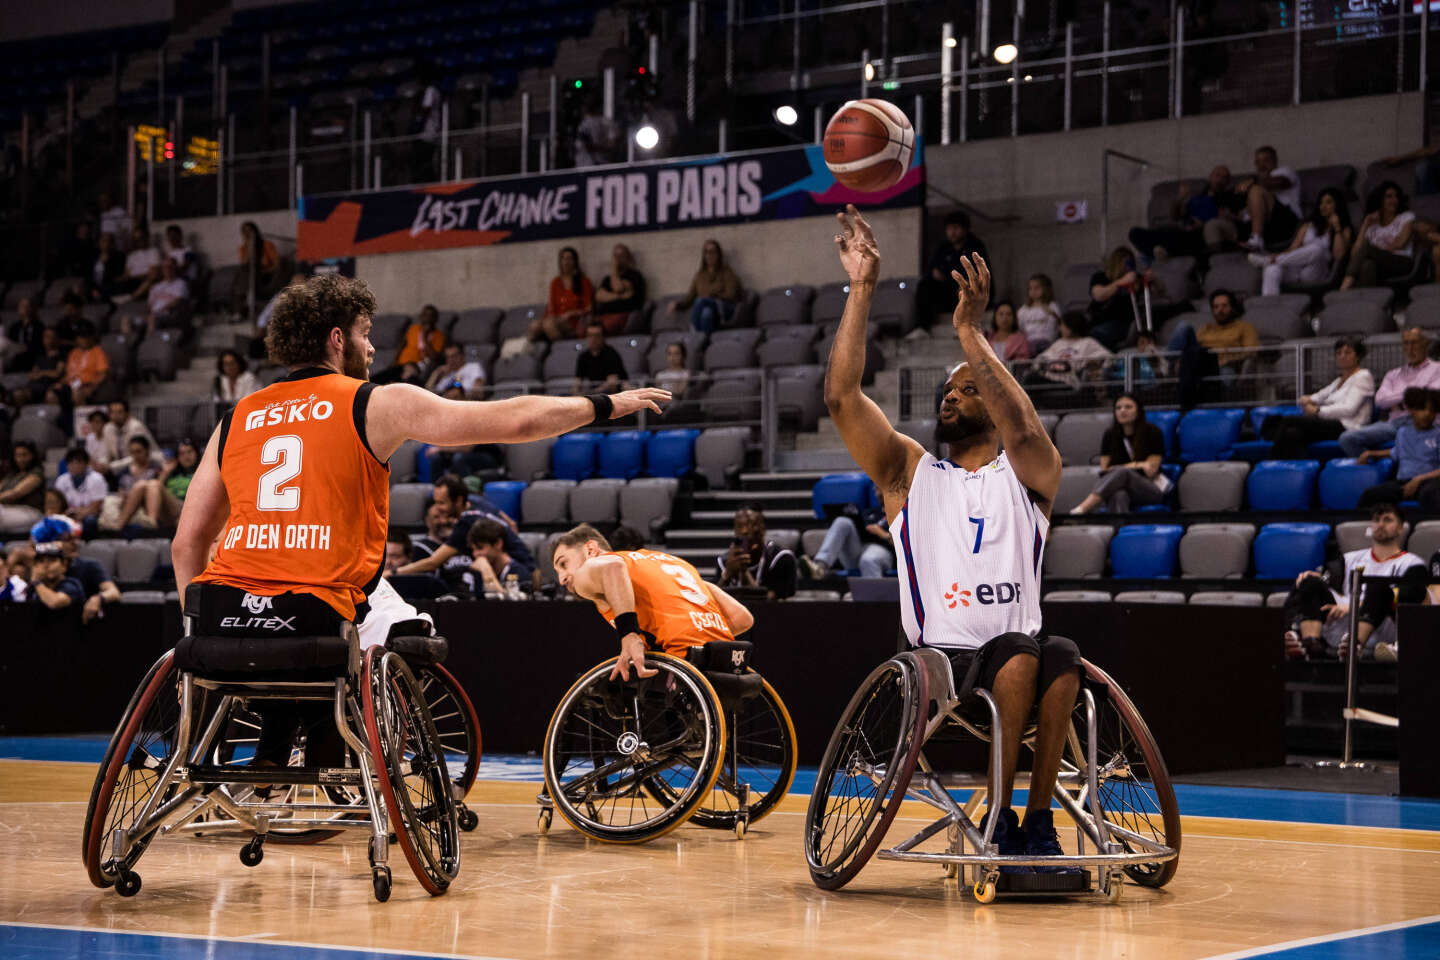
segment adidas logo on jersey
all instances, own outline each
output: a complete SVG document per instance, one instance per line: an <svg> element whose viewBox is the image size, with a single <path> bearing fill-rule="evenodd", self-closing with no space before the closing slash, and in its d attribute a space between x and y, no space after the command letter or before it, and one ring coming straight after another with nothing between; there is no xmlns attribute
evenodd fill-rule
<svg viewBox="0 0 1440 960"><path fill-rule="evenodd" d="M1021 601L1021 585L1016 582L1003 582L994 584L982 583L975 587L973 591L969 589L961 589L957 581L951 584L950 590L943 594L947 608L954 609L958 606L966 608L970 607L972 600L982 605L1017 603Z"/></svg>

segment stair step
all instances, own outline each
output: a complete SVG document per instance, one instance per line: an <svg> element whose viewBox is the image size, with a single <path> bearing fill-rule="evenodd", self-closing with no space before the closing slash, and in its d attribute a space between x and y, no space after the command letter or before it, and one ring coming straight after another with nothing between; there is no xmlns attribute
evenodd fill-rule
<svg viewBox="0 0 1440 960"><path fill-rule="evenodd" d="M810 484L806 484L804 488L749 491L718 491L694 494L693 500L697 508L703 504L730 504L736 507L749 503L755 503L769 509L770 503L779 507L786 504L797 505L799 501L809 502L810 496Z"/></svg>
<svg viewBox="0 0 1440 960"><path fill-rule="evenodd" d="M770 525L781 525L783 521L792 521L796 522L813 519L813 511L809 509L795 509L791 508L773 509L764 509L766 521ZM702 522L731 524L733 520L734 510L715 511L698 510L690 512L692 520Z"/></svg>
<svg viewBox="0 0 1440 960"><path fill-rule="evenodd" d="M818 471L794 470L794 471L763 472L743 473L739 476L743 487L752 484L791 483L803 483L812 484L825 476L826 472Z"/></svg>

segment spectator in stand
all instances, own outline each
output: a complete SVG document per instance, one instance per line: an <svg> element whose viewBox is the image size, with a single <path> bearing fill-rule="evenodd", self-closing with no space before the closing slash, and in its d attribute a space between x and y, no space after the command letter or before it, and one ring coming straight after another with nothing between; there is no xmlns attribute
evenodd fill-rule
<svg viewBox="0 0 1440 960"><path fill-rule="evenodd" d="M1394 442L1398 429L1410 420L1403 401L1408 388L1418 387L1430 390L1440 390L1440 362L1429 358L1427 354L1431 345L1430 338L1420 328L1406 328L1402 336L1405 363L1386 373L1374 399L1375 408L1382 413L1388 411L1387 419L1347 431L1338 438L1342 451L1347 457L1359 457L1363 451L1387 447Z"/></svg>
<svg viewBox="0 0 1440 960"><path fill-rule="evenodd" d="M66 376L66 370L70 352L62 346L59 335L54 327L47 327L42 331L40 355L34 359L28 378L26 387L18 391L22 403L31 402L36 398L42 397L53 387L58 385L63 389Z"/></svg>
<svg viewBox="0 0 1440 960"><path fill-rule="evenodd" d="M102 302L125 291L127 257L119 249L115 235L107 232L100 235L97 253L84 274L88 279L87 296L91 301Z"/></svg>
<svg viewBox="0 0 1440 960"><path fill-rule="evenodd" d="M1164 436L1159 427L1147 421L1143 403L1132 394L1122 393L1114 402L1112 426L1103 434L1099 463L1100 477L1091 492L1070 512L1077 515L1090 512L1103 504L1111 514L1128 514L1133 506L1146 506L1162 503L1172 483L1161 469L1164 453Z"/></svg>
<svg viewBox="0 0 1440 960"><path fill-rule="evenodd" d="M428 556L413 561L397 572L404 575L433 572L447 566L452 558L469 556L468 535L470 526L480 518L493 519L507 528L505 547L507 554L532 569L535 565L533 555L523 541L515 534L519 526L493 503L477 495L472 506L465 483L455 474L445 474L435 481L434 502L455 518L449 537Z"/></svg>
<svg viewBox="0 0 1440 960"><path fill-rule="evenodd" d="M1325 282L1330 276L1333 263L1346 257L1354 237L1346 201L1339 189L1325 188L1318 197L1312 217L1298 229L1287 251L1273 254L1251 253L1248 260L1262 269L1262 293L1267 296L1281 293L1282 284L1313 285Z"/></svg>
<svg viewBox="0 0 1440 960"><path fill-rule="evenodd" d="M1155 334L1151 331L1141 331L1137 334L1135 348L1131 352L1136 358L1134 365L1137 379L1143 383L1147 383L1168 378L1170 374L1170 362L1160 354Z"/></svg>
<svg viewBox="0 0 1440 960"><path fill-rule="evenodd" d="M1057 383L1077 388L1083 381L1096 380L1103 369L1102 361L1115 355L1098 341L1087 335L1086 318L1083 313L1072 311L1062 315L1059 322L1059 338L1033 360L1032 373L1027 379L1028 383Z"/></svg>
<svg viewBox="0 0 1440 960"><path fill-rule="evenodd" d="M1256 150L1254 157L1255 174L1242 179L1235 187L1235 193L1244 197L1250 232L1245 245L1256 251L1283 246L1291 241L1303 218L1298 174L1291 168L1278 166L1278 154L1273 146L1262 146Z"/></svg>
<svg viewBox="0 0 1440 960"><path fill-rule="evenodd" d="M574 145L575 167L581 168L616 162L617 148L622 138L621 128L614 120L604 117L601 96L593 93L586 98L584 114L576 130Z"/></svg>
<svg viewBox="0 0 1440 960"><path fill-rule="evenodd" d="M34 563L32 573L33 579L29 585L29 595L51 611L71 613L82 609L85 604L84 588L78 580L65 574L67 566L62 545L57 541L36 544Z"/></svg>
<svg viewBox="0 0 1440 960"><path fill-rule="evenodd" d="M1031 356L1029 341L1018 325L1015 308L1011 301L1005 300L995 305L992 320L992 325L987 337L994 351L1001 360L1007 363L1029 360Z"/></svg>
<svg viewBox="0 0 1440 960"><path fill-rule="evenodd" d="M646 281L637 269L632 252L625 244L618 243L613 246L610 269L602 279L594 295L595 320L603 325L608 336L623 332L632 312L642 310L646 301Z"/></svg>
<svg viewBox="0 0 1440 960"><path fill-rule="evenodd" d="M1412 235L1415 217L1408 209L1409 201L1401 187L1392 181L1387 180L1378 185L1367 199L1367 213L1353 246L1341 289L1348 289L1354 286L1375 286L1384 280L1408 275L1413 267L1415 248Z"/></svg>
<svg viewBox="0 0 1440 960"><path fill-rule="evenodd" d="M1170 340L1166 350L1179 353L1179 396L1181 408L1187 411L1215 393L1216 383L1206 384L1206 378L1221 377L1227 385L1243 372L1254 356L1249 350L1260 345L1258 333L1248 321L1243 320L1243 306L1232 292L1218 288L1209 295L1213 321L1197 331L1187 324L1180 326Z"/></svg>
<svg viewBox="0 0 1440 960"><path fill-rule="evenodd" d="M1316 393L1298 398L1303 412L1300 416L1270 415L1262 424L1261 437L1274 443L1271 456L1275 459L1302 459L1307 456L1309 443L1338 439L1346 429L1354 429L1370 422L1375 387L1372 372L1360 365L1367 353L1363 340L1357 337L1340 337L1335 341L1334 354L1338 377Z"/></svg>
<svg viewBox="0 0 1440 960"><path fill-rule="evenodd" d="M407 325L395 364L374 374L371 379L378 384L402 381L418 385L424 385L431 370L442 362L446 339L444 334L439 328L439 311L434 305L426 304L421 310L416 320Z"/></svg>
<svg viewBox="0 0 1440 960"><path fill-rule="evenodd" d="M99 196L99 222L101 239L106 235L111 236L117 247L123 245L125 238L131 235L132 225L131 219L124 207L112 201L110 193L102 192Z"/></svg>
<svg viewBox="0 0 1440 960"><path fill-rule="evenodd" d="M682 401L690 383L690 372L687 365L688 350L684 341L675 341L667 344L665 354L666 367L654 374L653 378L656 386L670 391L674 402Z"/></svg>
<svg viewBox="0 0 1440 960"><path fill-rule="evenodd" d="M68 451L65 458L66 470L55 483L55 488L66 500L66 515L91 527L95 524L109 491L107 483L101 474L92 469L89 455L83 447L75 447Z"/></svg>
<svg viewBox="0 0 1440 960"><path fill-rule="evenodd" d="M1440 425L1435 422L1440 406L1440 391L1411 387L1404 392L1403 404L1411 420L1398 428L1392 450L1375 449L1362 452L1358 458L1361 463L1392 455L1396 462L1396 479L1379 484L1364 491L1358 501L1361 509L1379 503L1415 500L1420 503L1423 514L1430 516L1440 515Z"/></svg>
<svg viewBox="0 0 1440 960"><path fill-rule="evenodd" d="M723 250L717 241L709 239L702 246L702 260L685 296L677 301L672 301L667 309L670 314L689 308L691 327L708 335L716 329L729 324L743 295L743 288L735 272L726 264Z"/></svg>
<svg viewBox="0 0 1440 960"><path fill-rule="evenodd" d="M896 566L892 537L886 525L883 508L861 509L853 504L846 504L842 514L833 520L820 547L813 558L799 558L800 570L811 580L822 580L834 569L859 569L861 576L869 578L883 577Z"/></svg>
<svg viewBox="0 0 1440 960"><path fill-rule="evenodd" d="M795 595L798 578L798 564L792 551L782 548L766 538L766 523L762 512L757 507L743 507L734 514L733 538L728 551L716 559L721 588L729 589L745 587L765 589L768 600L785 599Z"/></svg>
<svg viewBox="0 0 1440 960"><path fill-rule="evenodd" d="M252 393L260 387L254 374L248 371L248 365L244 357L232 349L226 349L220 355L216 364L217 373L212 382L212 399L216 402L231 407L240 399Z"/></svg>
<svg viewBox="0 0 1440 960"><path fill-rule="evenodd" d="M105 446L107 451L106 462L116 462L128 454L128 445L131 438L138 435L143 435L153 449L157 446L154 437L142 421L131 415L128 401L122 398L110 401L107 407L108 421L103 431Z"/></svg>
<svg viewBox="0 0 1440 960"><path fill-rule="evenodd" d="M1133 256L1127 247L1117 247L1108 256L1103 270L1093 274L1090 281L1092 300L1088 308L1090 327L1089 334L1112 352L1118 350L1125 343L1135 322L1135 309L1130 297L1139 281Z"/></svg>
<svg viewBox="0 0 1440 960"><path fill-rule="evenodd" d="M595 390L611 393L621 389L628 376L623 360L615 349L606 343L604 327L597 321L592 321L586 329L586 349L578 354L575 371L576 383L574 391L577 395Z"/></svg>
<svg viewBox="0 0 1440 960"><path fill-rule="evenodd" d="M1231 187L1231 172L1225 165L1216 165L1209 174L1205 190L1193 195L1188 182L1181 182L1171 208L1170 217L1179 226L1156 228L1135 227L1129 233L1130 243L1142 258L1148 261L1183 255L1199 256L1208 249L1214 251L1236 240L1235 215L1244 208L1244 202Z"/></svg>
<svg viewBox="0 0 1440 960"><path fill-rule="evenodd" d="M158 525L158 503L147 504L147 492L153 489L158 492L158 480L163 465L143 436L135 436L128 444L129 459L119 464L112 465L112 475L117 493L109 495L98 520L99 529L112 532L118 531L133 521L138 526L154 530Z"/></svg>
<svg viewBox="0 0 1440 960"><path fill-rule="evenodd" d="M0 604L28 602L29 594L29 574L31 565L10 562L12 556L19 552L12 550L8 555L0 554Z"/></svg>
<svg viewBox="0 0 1440 960"><path fill-rule="evenodd" d="M29 298L22 298L17 304L18 318L7 328L6 337L14 348L14 353L6 369L11 372L26 372L34 369L36 362L43 354L43 333L46 327L40 318L33 301Z"/></svg>
<svg viewBox="0 0 1440 960"><path fill-rule="evenodd" d="M129 294L132 299L138 299L146 296L151 285L160 279L160 266L163 258L147 229L143 226L137 225L132 229L130 249L126 257L125 275L120 285L122 293Z"/></svg>
<svg viewBox="0 0 1440 960"><path fill-rule="evenodd" d="M264 237L256 223L248 221L241 224L241 243L238 249L239 261L242 267L248 267L252 262L256 264L255 278L254 301L257 305L269 299L277 290L279 278L280 260L276 246ZM248 307L251 277L249 268L237 272L232 293L233 305L237 312L245 312Z"/></svg>
<svg viewBox="0 0 1440 960"><path fill-rule="evenodd" d="M408 538L398 531L391 529L388 533L384 550L382 572L382 576L388 578L394 575L400 566L408 562L409 543Z"/></svg>
<svg viewBox="0 0 1440 960"><path fill-rule="evenodd" d="M594 301L594 289L590 279L583 273L576 248L565 246L558 253L558 273L550 282L545 314L531 322L528 335L532 341L573 339L580 336L592 310Z"/></svg>
<svg viewBox="0 0 1440 960"><path fill-rule="evenodd" d="M80 221L75 226L70 236L63 242L57 264L58 274L62 276L84 276L89 270L96 257L97 249L96 243L91 234L92 226L89 221Z"/></svg>
<svg viewBox="0 0 1440 960"><path fill-rule="evenodd" d="M78 327L76 346L70 351L66 364L65 378L74 404L83 405L91 401L92 397L107 380L109 371L109 359L96 341L94 326L87 322Z"/></svg>
<svg viewBox="0 0 1440 960"><path fill-rule="evenodd" d="M104 411L98 408L91 410L86 419L86 423L82 430L82 436L87 451L90 455L92 463L99 472L109 473L109 460L103 434L105 425L108 421Z"/></svg>
<svg viewBox="0 0 1440 960"><path fill-rule="evenodd" d="M403 566L409 562L423 560L433 554L445 544L451 535L455 522L455 516L444 506L438 502L432 502L427 509L425 516L426 535L410 541L410 557L400 565ZM469 565L470 559L468 554L458 555L451 556L445 566L445 570L454 572L457 577Z"/></svg>
<svg viewBox="0 0 1440 960"><path fill-rule="evenodd" d="M1019 327L1028 340L1032 356L1046 349L1058 336L1058 322L1062 311L1054 297L1052 281L1048 275L1038 272L1029 278L1027 286L1027 298L1025 304L1018 309L1017 316Z"/></svg>
<svg viewBox="0 0 1440 960"><path fill-rule="evenodd" d="M151 511L161 526L168 528L178 523L179 516L191 482L200 462L201 450L192 439L185 438L177 444L175 458L166 464L158 481L154 485L159 491L158 511L152 506Z"/></svg>
<svg viewBox="0 0 1440 960"><path fill-rule="evenodd" d="M29 440L20 440L13 443L10 459L0 467L0 533L22 533L41 518L41 509L44 503L45 481L42 462L35 444Z"/></svg>
<svg viewBox="0 0 1440 960"><path fill-rule="evenodd" d="M961 271L961 257L973 258L977 253L989 263L990 257L983 240L971 232L971 219L965 211L957 210L947 215L944 221L944 241L937 246L928 263L928 273L917 292L922 324L928 327L937 313L954 311L957 300L956 286L951 276L952 271Z"/></svg>
<svg viewBox="0 0 1440 960"><path fill-rule="evenodd" d="M445 347L443 363L436 367L425 384L426 388L437 393L442 393L452 385L458 385L463 392L464 398L479 399L483 397L486 375L482 364L475 360L466 361L464 349L458 344L452 343Z"/></svg>
<svg viewBox="0 0 1440 960"><path fill-rule="evenodd" d="M188 283L180 276L180 267L174 259L166 257L160 266L160 279L150 285L147 295L148 312L145 321L145 333L153 333L158 327L175 327L188 313L190 292ZM127 337L136 331L130 315L122 317L122 331Z"/></svg>
<svg viewBox="0 0 1440 960"><path fill-rule="evenodd" d="M1440 193L1440 143L1422 146L1405 154L1382 159L1380 163L1385 166L1402 166L1413 162L1416 190L1417 195L1423 195Z"/></svg>
<svg viewBox="0 0 1440 960"><path fill-rule="evenodd" d="M533 586L533 567L517 561L509 555L505 548L507 527L493 520L482 518L471 525L467 537L471 560L464 578L472 593L478 596L507 596L511 578L515 578L516 587L528 590Z"/></svg>
<svg viewBox="0 0 1440 960"><path fill-rule="evenodd" d="M194 281L198 272L198 259L193 251L185 244L183 232L180 226L172 224L166 228L166 256L175 262L179 270L179 274L187 281Z"/></svg>

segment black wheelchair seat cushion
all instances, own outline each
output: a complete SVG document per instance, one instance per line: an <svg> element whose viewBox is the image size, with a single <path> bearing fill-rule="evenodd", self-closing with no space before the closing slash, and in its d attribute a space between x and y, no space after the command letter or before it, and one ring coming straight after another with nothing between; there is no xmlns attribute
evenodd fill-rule
<svg viewBox="0 0 1440 960"><path fill-rule="evenodd" d="M736 708L739 704L760 696L763 689L763 680L758 673L751 672L737 675L729 672L706 671L705 676L715 690L723 707L727 712Z"/></svg>
<svg viewBox="0 0 1440 960"><path fill-rule="evenodd" d="M190 635L182 638L175 650L175 664L180 671L191 673L201 679L231 682L319 682L346 676L349 670L350 644L346 638L338 636L250 637L219 637Z"/></svg>
<svg viewBox="0 0 1440 960"><path fill-rule="evenodd" d="M736 675L743 674L752 667L753 653L753 644L747 641L712 641L707 643L690 647L686 652L687 660L703 672L726 673Z"/></svg>
<svg viewBox="0 0 1440 960"><path fill-rule="evenodd" d="M410 663L422 665L443 663L448 654L448 641L442 636L408 635L406 636L392 636L388 638L385 645L387 649L397 654Z"/></svg>

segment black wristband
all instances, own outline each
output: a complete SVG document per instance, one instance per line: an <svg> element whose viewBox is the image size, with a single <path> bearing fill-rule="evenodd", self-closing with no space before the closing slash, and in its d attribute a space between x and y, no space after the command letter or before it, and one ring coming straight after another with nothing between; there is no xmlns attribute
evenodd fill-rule
<svg viewBox="0 0 1440 960"><path fill-rule="evenodd" d="M615 628L618 635L622 638L632 633L642 633L637 616L633 611L619 614L615 618Z"/></svg>
<svg viewBox="0 0 1440 960"><path fill-rule="evenodd" d="M593 406L596 414L591 422L597 422L610 420L613 409L613 401L608 395L601 393L586 396Z"/></svg>

